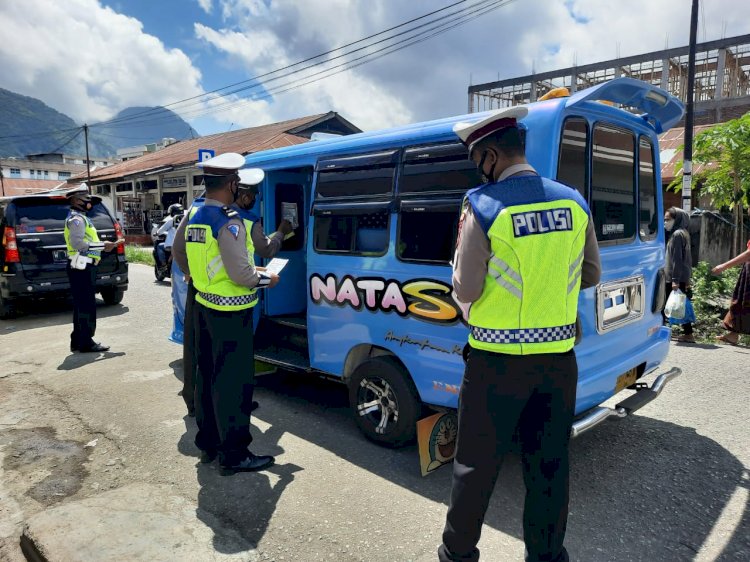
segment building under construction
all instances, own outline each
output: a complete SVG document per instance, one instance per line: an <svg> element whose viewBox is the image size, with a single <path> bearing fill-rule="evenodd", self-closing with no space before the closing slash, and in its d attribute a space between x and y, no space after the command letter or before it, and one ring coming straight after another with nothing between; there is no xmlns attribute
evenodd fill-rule
<svg viewBox="0 0 750 562"><path fill-rule="evenodd" d="M468 90L469 112L477 112L533 102L553 88L566 87L572 93L618 77L626 76L641 80L660 87L686 102L689 46L685 46L602 62L470 86ZM740 116L750 110L750 35L744 35L698 44L696 51L694 113L696 125L723 122Z"/></svg>

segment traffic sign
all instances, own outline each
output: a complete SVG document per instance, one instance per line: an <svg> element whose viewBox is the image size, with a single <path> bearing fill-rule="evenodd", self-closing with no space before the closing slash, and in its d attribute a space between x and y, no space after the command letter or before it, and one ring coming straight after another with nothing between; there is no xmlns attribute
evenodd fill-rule
<svg viewBox="0 0 750 562"><path fill-rule="evenodd" d="M215 151L210 149L199 149L198 152L198 162L202 162L212 158L215 156Z"/></svg>

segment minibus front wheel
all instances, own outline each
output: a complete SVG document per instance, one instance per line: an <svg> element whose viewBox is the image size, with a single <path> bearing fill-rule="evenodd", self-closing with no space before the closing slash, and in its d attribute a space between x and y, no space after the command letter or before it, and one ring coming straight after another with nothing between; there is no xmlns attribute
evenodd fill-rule
<svg viewBox="0 0 750 562"><path fill-rule="evenodd" d="M421 408L417 393L407 371L393 357L381 356L369 359L358 366L353 372L349 380L349 399L358 426L368 439L383 445L393 447L403 446L415 437L417 419Z"/></svg>

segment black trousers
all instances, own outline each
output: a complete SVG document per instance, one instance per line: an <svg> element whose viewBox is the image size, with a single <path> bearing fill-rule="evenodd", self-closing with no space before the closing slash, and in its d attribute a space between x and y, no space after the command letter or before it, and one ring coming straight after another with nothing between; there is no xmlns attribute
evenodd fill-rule
<svg viewBox="0 0 750 562"><path fill-rule="evenodd" d="M84 270L73 269L68 265L67 270L73 301L73 330L71 334L71 345L78 349L87 349L94 345L93 339L96 329L96 275L97 267L89 263Z"/></svg>
<svg viewBox="0 0 750 562"><path fill-rule="evenodd" d="M688 288L686 283L682 282L678 284L679 288L687 297L687 298L692 300L693 295L692 289ZM693 335L693 323L686 323L682 325L683 333L686 335ZM672 286L671 282L667 282L665 286L666 293L665 294L665 303L672 291ZM664 314L664 312L662 309L662 315L665 323L668 323L668 320Z"/></svg>
<svg viewBox="0 0 750 562"><path fill-rule="evenodd" d="M220 464L228 465L237 463L248 456L248 446L252 440L249 424L254 387L254 366L252 309L228 312L213 310L195 301L193 308L195 340L198 364L195 382L195 402L198 431L195 442L202 451L218 452Z"/></svg>
<svg viewBox="0 0 750 562"><path fill-rule="evenodd" d="M454 463L451 499L439 554L440 561L475 561L479 559L478 543L485 515L505 454L509 451L514 433L517 427L520 440L523 473L526 490L523 521L524 537L528 561L568 561L568 556L563 546L567 523L569 494L569 470L568 449L575 404L578 370L574 352L520 356L505 355L470 349L459 399L457 449Z"/></svg>
<svg viewBox="0 0 750 562"><path fill-rule="evenodd" d="M183 336L183 385L182 396L189 412L195 411L195 372L197 368L194 327L194 304L196 291L191 279L188 283L184 315Z"/></svg>

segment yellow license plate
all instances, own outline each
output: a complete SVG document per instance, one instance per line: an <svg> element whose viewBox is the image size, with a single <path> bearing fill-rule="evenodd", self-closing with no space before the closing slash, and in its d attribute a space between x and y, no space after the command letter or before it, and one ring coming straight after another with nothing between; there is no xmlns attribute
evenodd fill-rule
<svg viewBox="0 0 750 562"><path fill-rule="evenodd" d="M635 383L637 379L637 368L634 368L619 376L618 377L616 383L615 389L615 393L617 393L631 385Z"/></svg>

